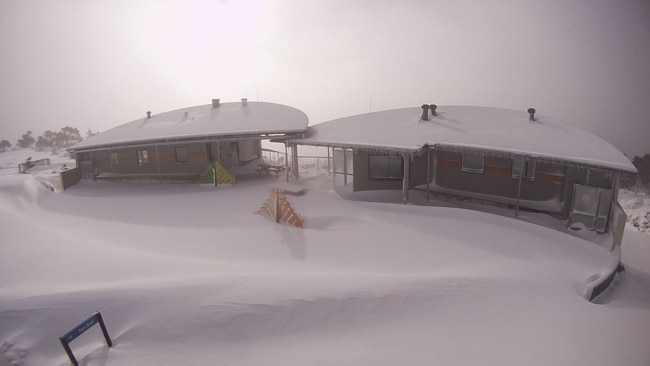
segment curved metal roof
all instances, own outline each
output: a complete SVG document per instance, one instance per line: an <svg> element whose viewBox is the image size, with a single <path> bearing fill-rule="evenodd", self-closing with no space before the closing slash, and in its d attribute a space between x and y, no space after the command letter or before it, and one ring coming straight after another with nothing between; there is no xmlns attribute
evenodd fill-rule
<svg viewBox="0 0 650 366"><path fill-rule="evenodd" d="M415 152L426 146L436 146L470 148L565 161L608 168L636 173L636 169L624 154L606 141L584 130L544 115L536 115L535 121L529 121L529 112L487 107L465 106L438 106L436 116L429 116L429 120L421 120L422 111L420 107L403 108L351 116L333 120L308 127L305 138L291 141L300 144L322 146L341 146Z"/></svg>
<svg viewBox="0 0 650 366"><path fill-rule="evenodd" d="M210 104L185 108L158 114L152 114L150 119L146 117L129 122L93 136L73 146L68 150L75 151L88 150L113 146L122 146L148 143L216 139L228 137L267 136L277 138L283 135L294 135L304 133L307 127L308 119L305 113L295 108L280 104L261 102L233 103L221 103L216 109Z"/></svg>

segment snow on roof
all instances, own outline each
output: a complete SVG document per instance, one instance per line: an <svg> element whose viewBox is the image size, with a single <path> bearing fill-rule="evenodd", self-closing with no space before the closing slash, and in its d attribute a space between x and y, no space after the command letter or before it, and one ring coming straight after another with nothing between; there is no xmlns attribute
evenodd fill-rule
<svg viewBox="0 0 650 366"><path fill-rule="evenodd" d="M233 102L231 103L221 103L217 108L213 108L212 104L190 107L157 114L152 114L150 118L144 117L111 129L91 137L73 146L70 150L81 150L93 148L134 143L142 143L172 139L187 139L237 135L262 134L303 133L307 127L308 119L305 113L295 108L284 105L264 102L249 102L245 103Z"/></svg>
<svg viewBox="0 0 650 366"><path fill-rule="evenodd" d="M536 114L535 121L530 121L528 112L488 107L464 106L438 106L436 116L429 115L429 120L421 120L422 112L421 107L413 107L376 112L346 117L310 126L304 139L291 141L299 144L327 146L343 146L390 149L405 151L416 151L427 145L431 145L473 148L511 153L599 166L636 173L637 170L625 155L606 141L588 132L547 116Z"/></svg>

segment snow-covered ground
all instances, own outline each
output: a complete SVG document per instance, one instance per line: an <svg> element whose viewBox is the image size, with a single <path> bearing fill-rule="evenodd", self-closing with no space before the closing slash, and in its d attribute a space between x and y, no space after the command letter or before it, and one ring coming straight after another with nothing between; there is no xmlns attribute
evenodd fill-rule
<svg viewBox="0 0 650 366"><path fill-rule="evenodd" d="M307 195L288 197L295 209L307 220L305 230L277 224L257 212L273 186L282 181L271 178L243 180L232 188L207 188L189 184L83 182L61 193L45 187L56 187L56 172L74 163L58 157L25 149L0 153L0 365L69 365L58 338L97 310L102 313L115 346L107 348L96 326L70 344L82 365L548 365L650 365L650 235L628 224L621 253L627 269L594 304L585 300L580 291L588 279L608 269L613 255L601 246L558 230L503 216L445 206L433 207L344 200L334 193L327 175L306 178ZM646 197L623 191L621 201L632 217L647 215L650 205ZM30 155L35 159L48 156L54 164L19 175L17 165Z"/></svg>

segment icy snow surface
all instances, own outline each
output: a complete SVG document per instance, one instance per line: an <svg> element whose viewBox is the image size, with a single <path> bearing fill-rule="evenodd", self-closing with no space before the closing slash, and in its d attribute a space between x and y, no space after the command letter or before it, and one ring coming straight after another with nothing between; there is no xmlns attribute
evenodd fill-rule
<svg viewBox="0 0 650 366"><path fill-rule="evenodd" d="M528 112L496 108L469 106L438 106L437 116L430 116L430 120L421 122L422 108L416 107L381 111L342 118L318 124L310 127L304 143L319 145L344 146L388 147L410 151L416 150L425 145L453 145L478 148L571 161L608 167L626 171L637 172L635 168L624 154L607 142L588 132L542 114L536 114L536 121L530 122Z"/></svg>
<svg viewBox="0 0 650 366"><path fill-rule="evenodd" d="M309 189L305 195L288 197L292 205L306 219L307 229L291 228L255 214L275 185L282 181L273 177L242 180L235 187L218 189L182 184L83 182L63 192L52 192L41 182L52 182L65 161L24 149L0 154L0 207L2 240L0 246L0 365L70 365L57 338L97 310L102 312L115 346L107 348L96 326L70 344L82 365L285 365L617 365L642 366L650 364L650 234L627 229L622 250L626 269L596 304L586 301L577 290L588 278L606 269L612 255L600 246L556 230L507 217L451 207L432 207L344 200L332 191L329 176L317 176L302 182ZM53 158L52 167L21 176L16 165L29 156Z"/></svg>

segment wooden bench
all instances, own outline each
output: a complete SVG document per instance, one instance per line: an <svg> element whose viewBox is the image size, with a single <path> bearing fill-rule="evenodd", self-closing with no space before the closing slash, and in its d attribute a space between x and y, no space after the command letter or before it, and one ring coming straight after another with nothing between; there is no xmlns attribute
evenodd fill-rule
<svg viewBox="0 0 650 366"><path fill-rule="evenodd" d="M276 177L278 177L280 173L284 172L286 168L286 166L282 165L269 164L263 163L265 164L258 164L259 167L256 170L261 177L262 173L270 174L274 173Z"/></svg>

